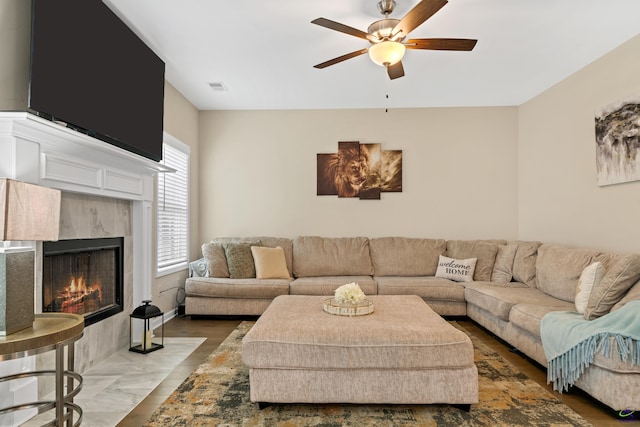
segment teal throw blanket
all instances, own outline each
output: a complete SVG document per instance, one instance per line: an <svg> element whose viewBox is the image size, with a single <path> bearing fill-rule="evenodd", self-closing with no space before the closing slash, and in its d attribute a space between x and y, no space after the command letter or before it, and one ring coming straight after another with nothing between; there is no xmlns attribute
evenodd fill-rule
<svg viewBox="0 0 640 427"><path fill-rule="evenodd" d="M591 364L597 352L601 352L606 357L611 357L615 347L622 361L629 361L631 366L640 365L640 299L625 304L622 308L591 321L585 320L583 316L575 312L565 311L551 312L544 316L541 322L541 337L548 364L547 380L554 383L554 390L562 392L568 389Z"/></svg>

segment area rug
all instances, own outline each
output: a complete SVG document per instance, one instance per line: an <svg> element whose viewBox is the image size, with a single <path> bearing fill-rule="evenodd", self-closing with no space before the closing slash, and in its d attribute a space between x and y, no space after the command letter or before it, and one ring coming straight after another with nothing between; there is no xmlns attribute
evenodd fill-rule
<svg viewBox="0 0 640 427"><path fill-rule="evenodd" d="M448 405L417 405L283 404L272 405L260 410L249 398L249 383L248 368L243 365L241 358L241 339L252 326L254 322L243 322L229 336L178 388L154 413L146 423L145 427L164 426L279 426L283 427L306 426L336 427L343 426L534 426L556 427L591 425L553 395L530 379L497 353L470 334L475 350L475 360L479 373L479 404L472 406L469 413ZM451 323L468 334L458 323Z"/></svg>

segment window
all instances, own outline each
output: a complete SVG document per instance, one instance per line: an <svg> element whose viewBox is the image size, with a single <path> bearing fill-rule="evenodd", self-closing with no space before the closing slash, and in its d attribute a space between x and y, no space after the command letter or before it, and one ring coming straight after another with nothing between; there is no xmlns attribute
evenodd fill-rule
<svg viewBox="0 0 640 427"><path fill-rule="evenodd" d="M190 150L188 146L165 133L163 144L163 159L161 163L177 171L173 173L158 173L157 188L157 275L161 276L188 268L189 254L189 163Z"/></svg>

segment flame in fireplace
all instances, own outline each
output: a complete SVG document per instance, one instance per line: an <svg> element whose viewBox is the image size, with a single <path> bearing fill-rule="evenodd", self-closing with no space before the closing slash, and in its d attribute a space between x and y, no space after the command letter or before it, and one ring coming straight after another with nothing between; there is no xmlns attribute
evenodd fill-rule
<svg viewBox="0 0 640 427"><path fill-rule="evenodd" d="M72 276L70 284L62 290L57 290L57 296L60 301L60 311L65 313L82 314L88 311L86 305L94 305L102 300L102 293L100 283L87 284L83 276L77 278Z"/></svg>

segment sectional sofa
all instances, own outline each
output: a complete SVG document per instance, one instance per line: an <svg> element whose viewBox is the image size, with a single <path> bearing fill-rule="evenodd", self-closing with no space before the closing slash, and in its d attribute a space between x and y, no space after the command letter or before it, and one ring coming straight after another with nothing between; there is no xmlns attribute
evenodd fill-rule
<svg viewBox="0 0 640 427"><path fill-rule="evenodd" d="M190 315L260 315L277 295L332 295L337 286L356 281L366 295L419 295L441 316L467 316L542 365L547 366L540 330L541 319L551 311L574 311L578 281L587 267L599 261L607 286L590 312L602 315L620 308L630 301L640 299L640 255L619 255L529 241L483 240L454 240L396 237L377 238L300 236L293 239L275 237L221 238L202 245L208 277L190 277L186 282L185 314ZM614 352L609 358L599 353L574 385L615 410L640 410L637 394L640 389L640 367ZM472 262L471 275L464 276L466 262Z"/></svg>

